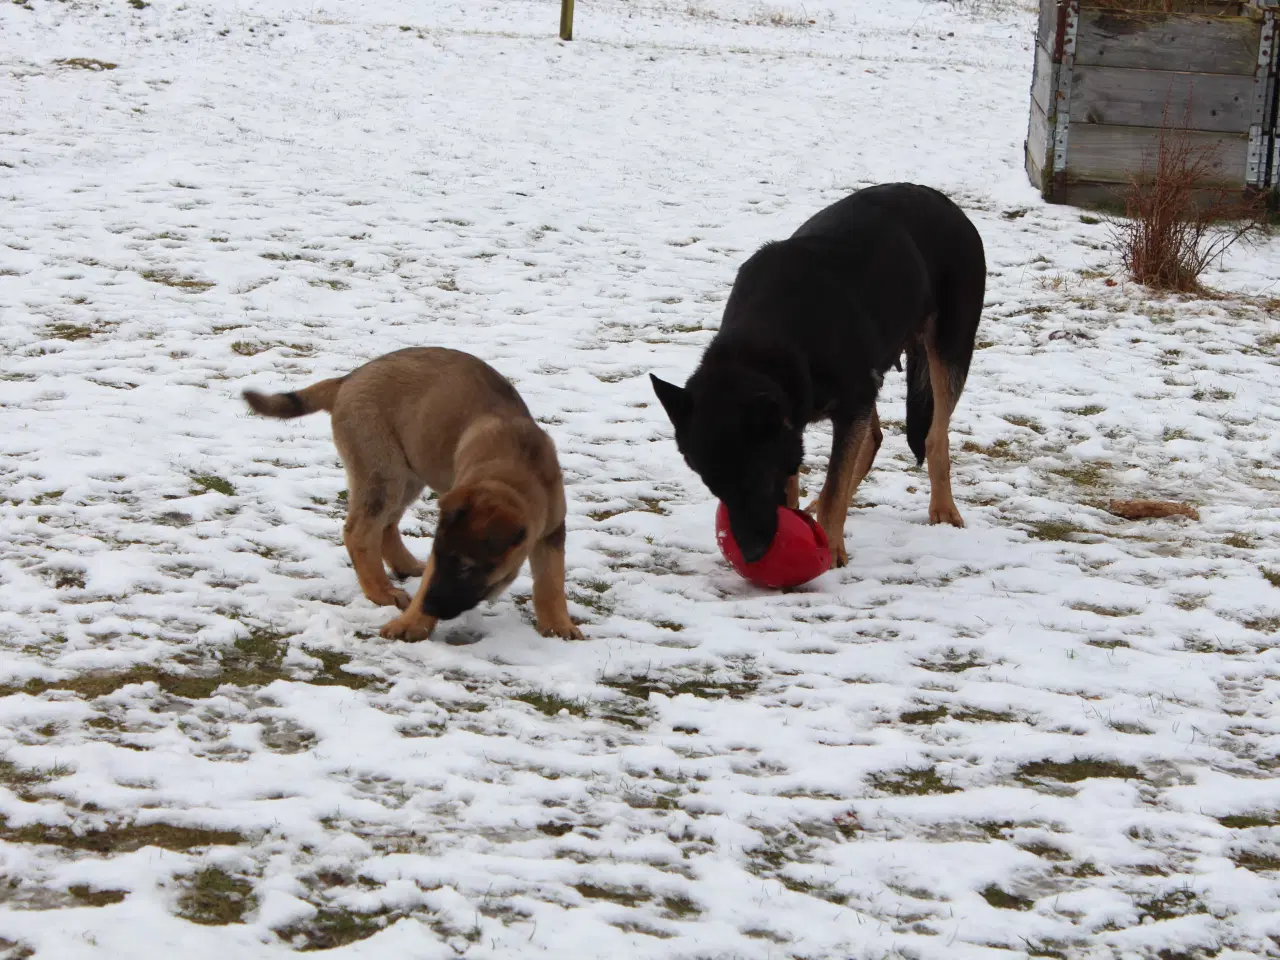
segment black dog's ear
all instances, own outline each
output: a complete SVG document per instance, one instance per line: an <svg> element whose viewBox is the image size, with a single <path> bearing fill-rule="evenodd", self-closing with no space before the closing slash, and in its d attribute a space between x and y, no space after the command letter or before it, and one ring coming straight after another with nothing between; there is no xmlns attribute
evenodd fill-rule
<svg viewBox="0 0 1280 960"><path fill-rule="evenodd" d="M680 387L662 380L650 373L651 382L656 395L674 426L679 429L687 422L692 412L692 397L687 388Z"/></svg>

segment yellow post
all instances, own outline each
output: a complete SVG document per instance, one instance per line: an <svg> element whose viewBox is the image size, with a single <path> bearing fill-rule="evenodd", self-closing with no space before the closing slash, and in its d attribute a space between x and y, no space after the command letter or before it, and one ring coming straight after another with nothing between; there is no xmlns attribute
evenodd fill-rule
<svg viewBox="0 0 1280 960"><path fill-rule="evenodd" d="M574 0L561 0L560 39L565 41L569 41L573 39L572 35L574 8Z"/></svg>

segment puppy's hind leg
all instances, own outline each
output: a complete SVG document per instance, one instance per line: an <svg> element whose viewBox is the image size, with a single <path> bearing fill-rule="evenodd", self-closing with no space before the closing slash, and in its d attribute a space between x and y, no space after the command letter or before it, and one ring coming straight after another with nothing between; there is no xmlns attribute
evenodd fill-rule
<svg viewBox="0 0 1280 960"><path fill-rule="evenodd" d="M405 511L417 498L421 492L422 486L406 482L399 507L384 529L381 543L382 557L394 577L401 579L422 576L426 565L417 559L408 549L403 540L399 529L399 525Z"/></svg>
<svg viewBox="0 0 1280 960"><path fill-rule="evenodd" d="M572 640L584 639L582 632L574 623L569 615L565 593L565 528L563 523L535 545L530 552L530 562L533 579L533 601L537 627L544 636L556 636Z"/></svg>
<svg viewBox="0 0 1280 960"><path fill-rule="evenodd" d="M389 500L390 490L387 480L375 473L364 475L348 469L348 515L344 524L344 541L362 591L371 602L377 605L393 605L403 610L408 606L410 598L406 591L393 587L383 565L383 543L389 518L394 515L395 505Z"/></svg>

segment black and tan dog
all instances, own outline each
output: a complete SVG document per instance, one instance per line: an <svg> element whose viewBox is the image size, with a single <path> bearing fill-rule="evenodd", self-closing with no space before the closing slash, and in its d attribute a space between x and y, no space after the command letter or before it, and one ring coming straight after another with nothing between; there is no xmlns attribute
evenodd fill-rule
<svg viewBox="0 0 1280 960"><path fill-rule="evenodd" d="M834 564L845 565L844 521L856 488L869 470L883 438L875 403L885 372L907 354L907 440L919 463L927 458L931 489L929 521L964 526L950 488L949 421L967 377L984 298L986 270L983 242L974 225L952 201L932 188L899 182L862 189L815 214L787 240L766 244L740 267L720 326L685 388L651 377L656 394L674 425L677 445L689 466L727 507L734 537L748 562L763 557L775 535L778 505L796 506L805 425L830 418L834 440L824 487L811 507L830 542Z"/></svg>
<svg viewBox="0 0 1280 960"><path fill-rule="evenodd" d="M536 424L515 388L495 370L470 354L443 348L410 348L384 355L339 378L324 380L300 391L270 395L245 390L244 397L254 412L287 419L322 410L331 411L334 439L348 478L348 509L343 538L364 595L376 605L395 605L404 612L380 630L385 638L425 640L439 620L449 620L502 593L529 559L534 582L533 601L537 627L543 634L579 639L582 635L569 616L564 590L565 494L554 441ZM425 565L414 558L401 539L398 521L426 486L439 493L439 520L430 557ZM392 586L383 562L399 577L423 576L416 597Z"/></svg>

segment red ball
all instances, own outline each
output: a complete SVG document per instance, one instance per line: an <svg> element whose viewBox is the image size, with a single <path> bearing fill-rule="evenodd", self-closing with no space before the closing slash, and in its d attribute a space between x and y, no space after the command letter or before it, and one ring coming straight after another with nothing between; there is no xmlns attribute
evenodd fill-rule
<svg viewBox="0 0 1280 960"><path fill-rule="evenodd" d="M831 565L830 546L824 531L810 515L794 508L779 507L777 532L765 555L757 562L747 563L732 536L726 505L719 503L716 515L717 542L725 558L742 577L759 586L771 588L788 588L806 583L827 571Z"/></svg>

